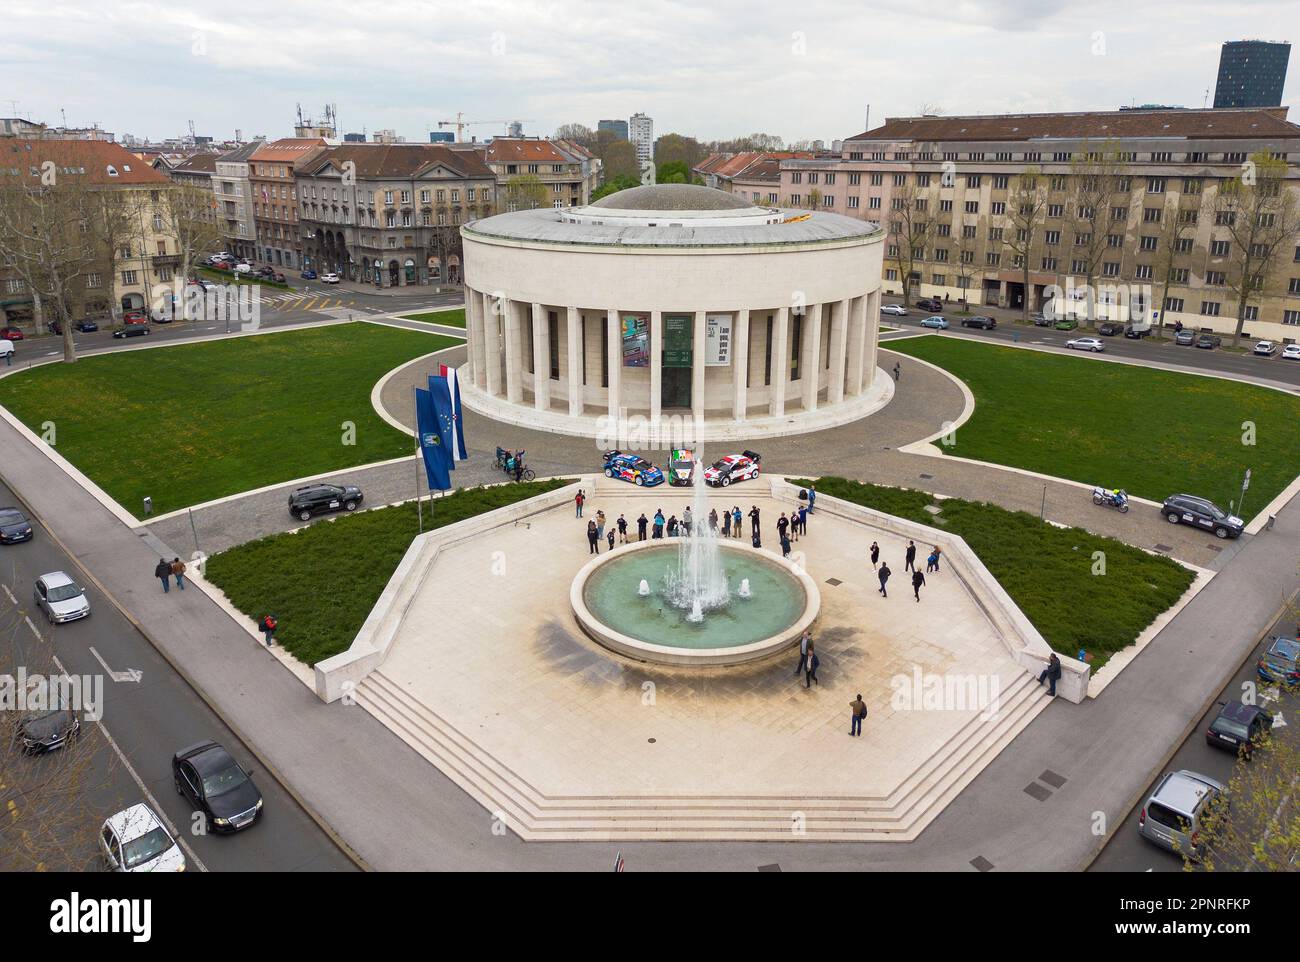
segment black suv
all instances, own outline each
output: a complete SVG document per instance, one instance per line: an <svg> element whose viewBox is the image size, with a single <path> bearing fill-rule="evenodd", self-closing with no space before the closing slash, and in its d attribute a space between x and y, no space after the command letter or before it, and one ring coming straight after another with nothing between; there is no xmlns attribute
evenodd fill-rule
<svg viewBox="0 0 1300 962"><path fill-rule="evenodd" d="M915 303L915 307L935 312L940 312L943 308L942 302L937 299L928 299L922 298Z"/></svg>
<svg viewBox="0 0 1300 962"><path fill-rule="evenodd" d="M290 494L288 504L290 514L303 521L308 521L315 514L327 513L341 510L350 512L356 509L363 499L361 489L353 485L341 486L321 483L300 487Z"/></svg>
<svg viewBox="0 0 1300 962"><path fill-rule="evenodd" d="M1210 334L1202 334L1196 341L1195 346L1200 349L1207 349L1212 350L1218 348L1221 343L1221 337Z"/></svg>
<svg viewBox="0 0 1300 962"><path fill-rule="evenodd" d="M1103 336L1115 336L1124 333L1124 325L1116 322L1108 322L1101 324L1098 328L1098 333Z"/></svg>
<svg viewBox="0 0 1300 962"><path fill-rule="evenodd" d="M969 318L964 318L961 323L963 327L978 328L980 329L991 330L996 328L997 323L994 318L986 316L974 316Z"/></svg>
<svg viewBox="0 0 1300 962"><path fill-rule="evenodd" d="M1235 538L1242 534L1245 524L1242 519L1225 513L1213 503L1205 499L1184 494L1168 497L1162 505L1161 512L1171 524L1185 523L1211 531L1220 539Z"/></svg>

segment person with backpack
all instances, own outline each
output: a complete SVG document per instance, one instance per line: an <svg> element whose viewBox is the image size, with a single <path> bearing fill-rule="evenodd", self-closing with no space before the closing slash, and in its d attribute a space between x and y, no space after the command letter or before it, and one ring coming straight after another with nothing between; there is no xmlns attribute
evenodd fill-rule
<svg viewBox="0 0 1300 962"><path fill-rule="evenodd" d="M664 535L665 519L661 509L657 509L653 521L653 539L662 539Z"/></svg>
<svg viewBox="0 0 1300 962"><path fill-rule="evenodd" d="M274 636L278 626L278 622L276 618L273 614L267 614L264 618L259 621L259 630L263 633L266 646L271 647L275 639Z"/></svg>
<svg viewBox="0 0 1300 962"><path fill-rule="evenodd" d="M168 593L170 589L169 580L172 573L171 566L162 558L160 558L155 568L155 577L161 580L164 593Z"/></svg>
<svg viewBox="0 0 1300 962"><path fill-rule="evenodd" d="M852 736L861 736L861 731L862 723L867 715L867 707L864 702L860 693L858 693L855 699L849 703L851 710L851 729L849 733Z"/></svg>
<svg viewBox="0 0 1300 962"><path fill-rule="evenodd" d="M576 513L576 518L581 518L583 515L583 507L586 499L583 490L580 488L575 497Z"/></svg>
<svg viewBox="0 0 1300 962"><path fill-rule="evenodd" d="M932 573L938 570L938 555L937 550L933 550L927 559L927 566L926 573Z"/></svg>

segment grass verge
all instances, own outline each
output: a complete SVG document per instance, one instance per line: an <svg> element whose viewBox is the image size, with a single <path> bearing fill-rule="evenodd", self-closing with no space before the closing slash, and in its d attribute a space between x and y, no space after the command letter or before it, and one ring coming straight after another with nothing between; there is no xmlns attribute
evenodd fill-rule
<svg viewBox="0 0 1300 962"><path fill-rule="evenodd" d="M309 665L348 649L418 531L417 506L412 503L337 517L333 522L319 522L295 532L272 535L222 552L207 559L205 575L243 612L255 619L273 612L280 625L276 640L299 660ZM554 479L461 490L432 502L432 522L429 502L424 505L424 530L447 525L557 489L570 481Z"/></svg>
<svg viewBox="0 0 1300 962"><path fill-rule="evenodd" d="M936 500L927 492L867 484L828 475L815 481L817 492L957 534L962 537L1052 647L1063 655L1075 657L1081 648L1093 654L1093 671L1101 667L1111 655L1133 643L1139 634L1183 595L1194 579L1194 573L1173 560L1076 528L1059 528L1025 512L1013 512L991 504L955 499ZM937 517L923 509L935 503L943 509ZM1095 574L1100 551L1104 574ZM791 483L806 487L808 479L791 479Z"/></svg>
<svg viewBox="0 0 1300 962"><path fill-rule="evenodd" d="M454 310L419 312L412 314L399 315L403 318L421 322L466 328L465 312L463 308Z"/></svg>

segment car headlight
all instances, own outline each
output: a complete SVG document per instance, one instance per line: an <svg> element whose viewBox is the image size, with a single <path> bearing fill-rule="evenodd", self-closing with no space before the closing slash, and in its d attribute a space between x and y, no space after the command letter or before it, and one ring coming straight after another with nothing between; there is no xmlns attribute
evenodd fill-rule
<svg viewBox="0 0 1300 962"><path fill-rule="evenodd" d="M255 806L257 810L261 810L263 806L263 799L259 798L259 799Z"/></svg>
<svg viewBox="0 0 1300 962"><path fill-rule="evenodd" d="M214 824L223 826L229 824L229 820L225 818L214 818Z"/></svg>

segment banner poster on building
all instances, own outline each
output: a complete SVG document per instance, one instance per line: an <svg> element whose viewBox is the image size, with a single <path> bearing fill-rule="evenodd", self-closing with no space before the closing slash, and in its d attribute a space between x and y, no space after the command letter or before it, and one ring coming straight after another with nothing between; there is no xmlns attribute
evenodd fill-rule
<svg viewBox="0 0 1300 962"><path fill-rule="evenodd" d="M729 366L731 361L732 314L707 314L706 319L706 366Z"/></svg>
<svg viewBox="0 0 1300 962"><path fill-rule="evenodd" d="M666 314L662 317L664 326L662 367L667 368L692 368L693 344L693 329L694 315L680 315Z"/></svg>
<svg viewBox="0 0 1300 962"><path fill-rule="evenodd" d="M622 314L621 319L621 331L623 367L649 367L649 314Z"/></svg>

